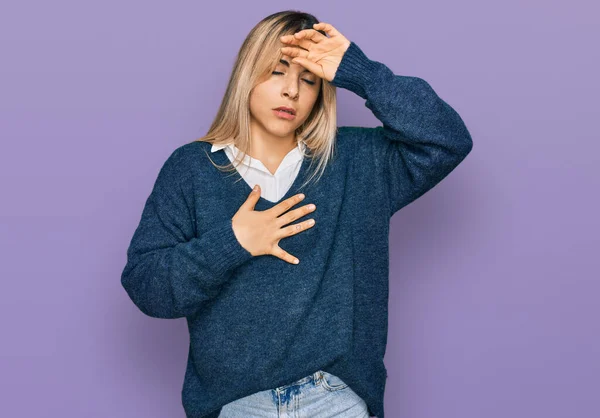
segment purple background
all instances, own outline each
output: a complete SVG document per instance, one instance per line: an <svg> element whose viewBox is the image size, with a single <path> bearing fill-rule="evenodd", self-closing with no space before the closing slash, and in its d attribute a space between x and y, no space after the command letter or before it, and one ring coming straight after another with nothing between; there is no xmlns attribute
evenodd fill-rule
<svg viewBox="0 0 600 418"><path fill-rule="evenodd" d="M599 251L600 173L598 7L591 2L513 1L503 2L368 2L351 9L349 2L306 1L295 5L329 23L360 46L370 58L387 64L396 74L423 77L462 117L473 136L474 149L465 161L437 187L392 217L390 241L390 311L387 355L386 412L390 418L600 417ZM4 3L0 9L0 137L0 250L2 343L0 347L0 417L184 417L180 398L189 338L185 320L160 320L146 317L133 304L119 283L128 245L160 166L174 149L204 134L217 111L237 52L246 34L263 16L290 7L288 3L258 2L248 3L152 2L138 1L87 2L65 1ZM339 88L339 125L377 126L378 122L360 97Z"/></svg>

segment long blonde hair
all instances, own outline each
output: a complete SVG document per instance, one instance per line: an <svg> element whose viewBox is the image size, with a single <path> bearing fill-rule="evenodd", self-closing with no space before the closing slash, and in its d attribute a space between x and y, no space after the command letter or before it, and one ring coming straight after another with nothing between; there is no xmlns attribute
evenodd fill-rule
<svg viewBox="0 0 600 418"><path fill-rule="evenodd" d="M261 20L248 34L239 51L223 98L217 114L206 135L195 140L218 145L233 143L240 150L234 164L218 165L206 154L213 165L226 171L235 171L238 164L244 159L250 148L250 127L251 117L249 103L251 92L257 84L274 70L282 55L280 49L283 45L279 38L284 35L292 34L301 30L313 28L313 24L319 22L314 15L291 10L287 10L270 15ZM311 157L311 167L314 161L319 161L313 175L301 187L305 185L318 173L320 178L333 154L337 128L336 115L336 87L322 78L320 92L309 117L296 131L297 139L306 145L304 155ZM318 31L326 36L324 31Z"/></svg>

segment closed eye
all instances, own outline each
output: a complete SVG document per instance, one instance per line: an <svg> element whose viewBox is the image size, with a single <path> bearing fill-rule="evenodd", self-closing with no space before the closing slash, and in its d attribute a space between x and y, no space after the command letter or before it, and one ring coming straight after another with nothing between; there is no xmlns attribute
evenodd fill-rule
<svg viewBox="0 0 600 418"><path fill-rule="evenodd" d="M311 85L313 85L316 83L314 82L306 79L302 79L302 80ZM284 74L282 72L274 71L273 70L272 74L280 75Z"/></svg>

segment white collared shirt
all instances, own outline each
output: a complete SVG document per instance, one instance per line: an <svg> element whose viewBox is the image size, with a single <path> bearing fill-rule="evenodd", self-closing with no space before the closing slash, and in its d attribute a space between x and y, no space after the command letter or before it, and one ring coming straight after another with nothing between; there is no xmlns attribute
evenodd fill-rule
<svg viewBox="0 0 600 418"><path fill-rule="evenodd" d="M304 142L299 140L298 145L285 156L276 170L275 174L271 174L264 164L258 159L245 155L243 160L238 167L238 171L244 180L252 188L255 184L259 184L261 188L261 197L274 203L280 200L287 192L293 183L300 169L303 158L303 152L305 148ZM233 162L240 151L234 144L228 144L224 145L213 145L210 152L215 152L223 148L230 161Z"/></svg>

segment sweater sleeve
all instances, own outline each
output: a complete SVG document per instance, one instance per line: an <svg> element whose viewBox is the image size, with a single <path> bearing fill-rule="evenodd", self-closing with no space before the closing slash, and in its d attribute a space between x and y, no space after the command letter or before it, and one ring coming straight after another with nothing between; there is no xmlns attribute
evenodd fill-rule
<svg viewBox="0 0 600 418"><path fill-rule="evenodd" d="M450 173L472 150L472 138L458 113L436 94L430 85L423 78L395 75L386 65L368 58L355 43L351 42L340 63L331 84L348 89L367 101L365 105L383 125L375 128L343 127L354 131L358 139L353 157L360 170L372 171L376 180L385 182L385 199L383 203L389 211L390 216L431 189Z"/></svg>
<svg viewBox="0 0 600 418"><path fill-rule="evenodd" d="M174 151L161 168L150 195L147 199L140 220L127 251L127 262L121 277L122 285L135 305L148 316L160 318L178 318L192 315L202 308L204 303L217 295L221 286L230 276L233 270L253 256L242 246L234 235L231 219L215 223L210 230L197 237L195 233L195 217L193 205L187 202L193 200L193 189L180 147Z"/></svg>

